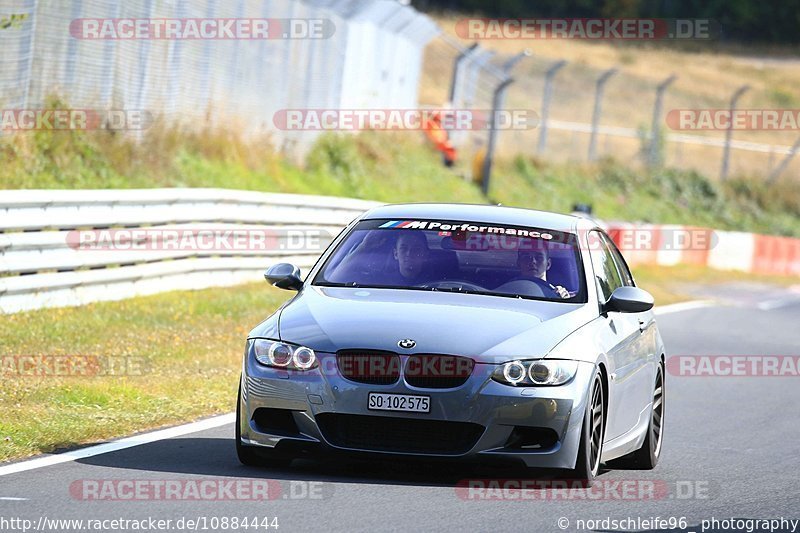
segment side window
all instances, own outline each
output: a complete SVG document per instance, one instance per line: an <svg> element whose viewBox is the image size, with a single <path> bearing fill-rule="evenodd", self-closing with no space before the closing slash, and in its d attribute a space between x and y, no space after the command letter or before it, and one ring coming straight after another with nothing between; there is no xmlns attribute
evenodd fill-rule
<svg viewBox="0 0 800 533"><path fill-rule="evenodd" d="M603 238L607 245L607 246L611 253L612 258L621 277L622 282L624 286L635 286L632 275L624 259L616 246L611 239L604 235Z"/></svg>
<svg viewBox="0 0 800 533"><path fill-rule="evenodd" d="M603 238L602 234L596 231L592 231L589 236L590 250L590 255L593 267L599 298L604 302L608 300L615 289L623 285L608 244Z"/></svg>

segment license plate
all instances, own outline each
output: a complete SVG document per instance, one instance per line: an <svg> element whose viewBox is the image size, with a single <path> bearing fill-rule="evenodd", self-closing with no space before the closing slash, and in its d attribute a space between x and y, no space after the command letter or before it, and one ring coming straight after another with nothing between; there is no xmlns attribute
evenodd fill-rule
<svg viewBox="0 0 800 533"><path fill-rule="evenodd" d="M377 393L369 393L368 400L368 410L375 410L413 412L419 412L426 413L430 412L430 396Z"/></svg>

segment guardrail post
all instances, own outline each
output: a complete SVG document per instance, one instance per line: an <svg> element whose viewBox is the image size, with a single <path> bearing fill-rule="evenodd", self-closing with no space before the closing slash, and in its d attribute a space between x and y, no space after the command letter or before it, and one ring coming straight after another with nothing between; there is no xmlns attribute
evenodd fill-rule
<svg viewBox="0 0 800 533"><path fill-rule="evenodd" d="M724 181L727 179L729 171L730 151L733 127L733 117L737 103L740 97L750 88L749 85L743 85L735 91L731 98L729 106L730 115L729 120L729 125L726 131L725 143L724 148L720 176L720 180Z"/></svg>
<svg viewBox="0 0 800 533"><path fill-rule="evenodd" d="M588 154L589 161L594 161L596 158L598 127L601 114L602 100L605 85L609 78L618 72L618 68L611 68L602 73L596 82L595 100L591 126L591 133Z"/></svg>
<svg viewBox="0 0 800 533"><path fill-rule="evenodd" d="M667 88L678 78L674 73L657 86L656 95L653 111L653 118L651 130L651 136L649 145L648 166L655 167L660 165L662 161L658 150L659 146L662 108L664 94Z"/></svg>
<svg viewBox="0 0 800 533"><path fill-rule="evenodd" d="M554 78L558 71L562 69L568 63L564 59L557 62L546 71L541 110L540 125L540 129L537 150L537 154L543 154L546 148L549 113L552 95L552 90Z"/></svg>

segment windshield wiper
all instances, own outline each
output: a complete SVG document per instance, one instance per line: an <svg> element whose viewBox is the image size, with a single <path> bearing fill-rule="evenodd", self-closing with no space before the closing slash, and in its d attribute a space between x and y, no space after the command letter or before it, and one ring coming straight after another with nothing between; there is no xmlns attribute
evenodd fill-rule
<svg viewBox="0 0 800 533"><path fill-rule="evenodd" d="M468 294L486 294L488 293L467 289L462 288L464 287L419 287L425 290L440 292L450 292Z"/></svg>
<svg viewBox="0 0 800 533"><path fill-rule="evenodd" d="M396 289L403 288L405 287L400 287L388 285L361 284L355 281L351 282L344 283L336 282L327 282L323 281L323 282L314 283L315 286L325 287L342 288L353 288L376 289L385 289L383 288Z"/></svg>

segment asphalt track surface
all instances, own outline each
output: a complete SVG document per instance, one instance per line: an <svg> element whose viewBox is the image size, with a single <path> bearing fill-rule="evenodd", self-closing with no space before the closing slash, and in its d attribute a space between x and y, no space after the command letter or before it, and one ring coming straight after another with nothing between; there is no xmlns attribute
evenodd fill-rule
<svg viewBox="0 0 800 533"><path fill-rule="evenodd" d="M107 519L154 520L205 519L196 530L223 531L222 517L277 518L278 531L574 531L591 529L605 531L668 529L668 523L652 524L593 522L589 520L666 519L684 517L690 526L711 518L800 518L797 475L800 468L800 391L798 377L684 377L668 373L664 453L655 471L610 470L600 473L600 489L561 491L488 491L492 499L466 498L467 492L455 489L461 479L518 478L524 474L514 469L449 463L369 462L340 459L296 460L291 467L276 470L240 466L234 453L233 424L42 468L0 476L0 531L20 531L21 523L1 522L12 518L29 519L36 526L42 516L51 519ZM800 355L800 295L762 286L738 284L713 291L713 296L722 300L710 306L669 313L657 318L670 355ZM76 486L85 487L81 480L233 480L249 484L270 478L274 499L255 501L226 498L212 501L147 499L134 501L85 500ZM74 531L63 525L45 531ZM116 524L107 521L103 530L111 532ZM239 531L277 531L251 528ZM697 289L697 296L712 296Z"/></svg>

